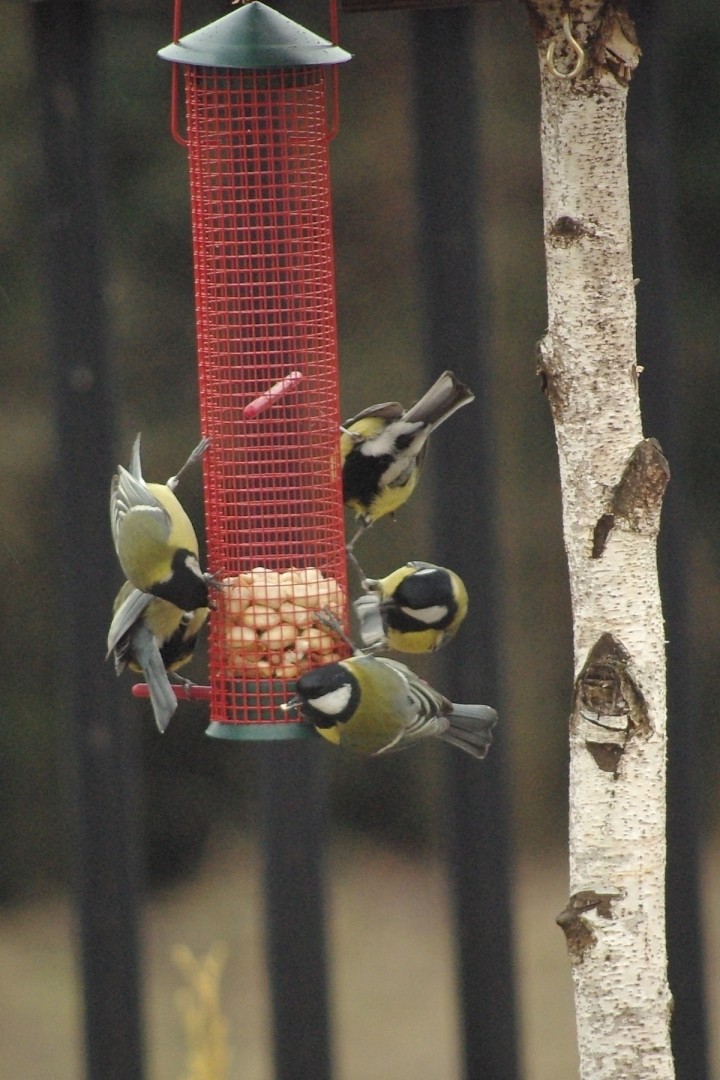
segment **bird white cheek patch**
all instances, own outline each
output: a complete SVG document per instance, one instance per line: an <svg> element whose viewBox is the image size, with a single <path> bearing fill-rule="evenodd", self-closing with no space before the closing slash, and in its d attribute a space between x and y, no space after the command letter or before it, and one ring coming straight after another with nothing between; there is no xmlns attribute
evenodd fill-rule
<svg viewBox="0 0 720 1080"><path fill-rule="evenodd" d="M407 616L430 626L436 624L447 616L448 612L447 607L439 605L420 609L415 609L401 606L400 610Z"/></svg>
<svg viewBox="0 0 720 1080"><path fill-rule="evenodd" d="M346 708L349 703L352 691L352 687L348 684L342 686L337 689L317 697L309 699L310 704L319 711L329 716L336 716L342 713Z"/></svg>

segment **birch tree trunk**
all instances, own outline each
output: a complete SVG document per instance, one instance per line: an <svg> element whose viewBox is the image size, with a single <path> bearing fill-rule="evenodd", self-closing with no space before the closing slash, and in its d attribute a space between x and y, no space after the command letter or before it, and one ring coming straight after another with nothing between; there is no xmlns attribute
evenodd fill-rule
<svg viewBox="0 0 720 1080"><path fill-rule="evenodd" d="M635 349L635 307L626 158L625 114L628 83L639 57L632 26L621 4L592 0L527 0L540 52L545 239L548 285L548 330L539 348L539 367L555 423L562 489L564 538L568 557L573 615L576 681L570 728L570 898L558 921L565 933L573 972L581 1076L586 1080L665 1080L674 1076L669 1034L670 1005L665 942L665 676L664 631L656 564L656 544L662 499L669 473L659 445L642 434Z"/></svg>

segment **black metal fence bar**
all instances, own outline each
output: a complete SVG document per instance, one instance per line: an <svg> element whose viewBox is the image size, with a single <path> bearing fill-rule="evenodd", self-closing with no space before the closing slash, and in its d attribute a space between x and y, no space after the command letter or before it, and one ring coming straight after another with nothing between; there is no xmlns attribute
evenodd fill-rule
<svg viewBox="0 0 720 1080"><path fill-rule="evenodd" d="M442 454L431 455L436 483L434 560L456 569L477 598L462 634L441 654L445 684L458 700L475 700L478 693L502 711L498 674L499 557L496 530L495 434L486 389L491 382L486 328L487 288L477 228L483 198L477 134L478 98L473 59L473 11L471 7L413 13L414 76L422 291L428 380L451 366L482 392L482 418L480 422L462 412L442 431ZM467 1080L512 1080L519 1075L509 879L509 816L502 729L487 761L480 765L464 755L449 752L447 767L448 840L456 920L456 951L459 981L463 1074Z"/></svg>
<svg viewBox="0 0 720 1080"><path fill-rule="evenodd" d="M49 348L56 375L57 549L65 692L68 774L72 806L77 911L79 922L84 999L86 1080L142 1080L144 1073L140 1009L138 941L139 859L136 793L138 762L132 726L120 722L112 666L103 664L103 643L107 634L108 605L118 578L107 522L108 479L112 471L112 411L107 381L104 277L99 200L96 73L97 5L89 0L41 0L30 5L42 115Z"/></svg>
<svg viewBox="0 0 720 1080"><path fill-rule="evenodd" d="M668 828L667 907L669 978L674 1001L671 1032L677 1080L706 1080L710 1077L706 1007L704 996L704 959L699 872L698 736L699 706L688 638L691 622L687 533L692 519L687 486L688 426L682 412L683 394L678 390L689 369L684 359L681 364L677 337L676 272L673 239L673 199L672 160L667 93L668 36L662 31L663 4L637 3L636 12L644 55L630 88L628 111L629 165L635 272L638 276L637 305L638 362L644 369L641 385L646 435L657 437L669 458L672 479L665 498L659 543L659 567L668 640Z"/></svg>
<svg viewBox="0 0 720 1080"><path fill-rule="evenodd" d="M327 783L324 754L319 739L266 744L258 747L263 840L266 956L269 971L275 1080L331 1080L332 1066L329 994L326 964L326 924L324 871L327 793Z"/></svg>

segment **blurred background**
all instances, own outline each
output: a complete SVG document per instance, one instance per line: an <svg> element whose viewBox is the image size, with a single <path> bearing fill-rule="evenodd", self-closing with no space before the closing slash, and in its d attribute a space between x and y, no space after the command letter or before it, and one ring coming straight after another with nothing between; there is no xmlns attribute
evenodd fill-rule
<svg viewBox="0 0 720 1080"><path fill-rule="evenodd" d="M472 24L479 97L477 132L483 179L477 224L491 297L485 331L494 368L491 385L476 385L474 357L456 369L477 392L476 424L492 403L497 442L496 473L501 605L497 634L512 819L514 913L524 1075L530 1080L570 1077L576 1070L570 980L563 938L553 919L566 903L566 724L572 688L570 613L561 532L559 486L550 415L536 378L534 348L545 327L537 58L521 3L479 3ZM0 741L0 1074L64 1080L81 1075L80 997L69 889L67 718L62 709L64 614L57 587L55 459L57 445L44 280L44 195L38 85L28 4L6 0L0 7L0 143L0 381L0 515L2 723ZM329 927L338 1075L343 1080L443 1080L458 1073L450 918L441 837L438 746L367 765L323 749L329 785ZM143 431L146 476L172 475L198 437L187 160L168 132L169 70L154 54L172 38L170 1L106 0L99 2L102 183L117 461L126 461L136 431ZM672 279L680 363L674 445L660 438L683 499L690 671L697 724L697 788L702 844L709 1007L720 1028L720 917L712 905L718 889L717 682L720 551L720 257L720 8L711 0L662 7L665 104L671 178ZM222 1003L231 1020L232 1076L260 1080L270 1076L266 976L263 968L257 832L258 754L274 748L245 748L206 739L204 707L185 704L161 738L145 704L124 707L142 745L146 896L142 946L150 1077L180 1077L184 1059L170 950L179 941L202 953L220 939L230 948ZM412 12L343 13L339 42L355 56L341 71L341 130L331 148L343 415L382 399L413 400L424 388L411 42ZM426 511L434 492L430 475L402 513L402 528L375 528L363 542L363 562L375 576L405 561L407 535L416 537L415 557L433 557ZM327 9L313 0L295 0L277 10L327 36ZM186 0L183 27L187 32L226 14L222 0ZM183 499L196 523L203 521L199 478L188 478ZM650 394L658 371L648 362L640 386ZM713 1034L714 1074L720 1077L720 1044ZM110 612L113 590L96 603ZM189 673L201 681L203 656ZM129 699L129 680L117 692Z"/></svg>

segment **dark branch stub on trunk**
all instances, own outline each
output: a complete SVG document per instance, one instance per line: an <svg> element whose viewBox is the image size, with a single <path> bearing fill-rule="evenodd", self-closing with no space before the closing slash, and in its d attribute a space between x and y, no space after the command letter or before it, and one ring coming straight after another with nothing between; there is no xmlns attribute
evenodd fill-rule
<svg viewBox="0 0 720 1080"><path fill-rule="evenodd" d="M622 643L609 633L603 633L590 650L575 685L572 724L576 726L583 722L593 725L596 730L587 747L603 771L615 772L628 740L634 736L646 737L653 731L645 699L631 670L631 656ZM602 739L598 736L600 731L611 733L608 738ZM597 750L598 745L605 748L601 751Z"/></svg>

